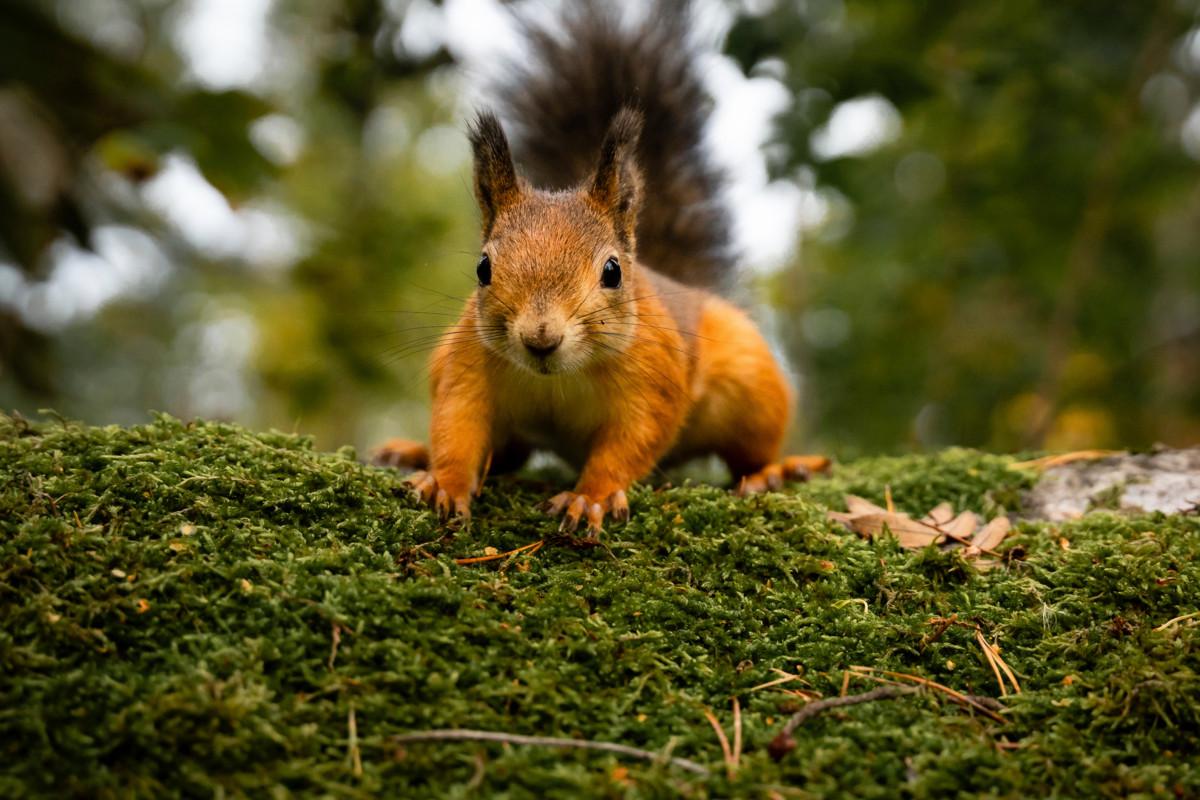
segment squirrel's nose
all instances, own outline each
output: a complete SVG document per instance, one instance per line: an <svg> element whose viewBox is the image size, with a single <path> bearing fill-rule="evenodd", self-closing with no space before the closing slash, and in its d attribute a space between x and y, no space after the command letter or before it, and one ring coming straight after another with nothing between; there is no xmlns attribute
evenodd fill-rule
<svg viewBox="0 0 1200 800"><path fill-rule="evenodd" d="M528 351L537 358L545 358L551 355L559 346L563 339L562 333L550 334L543 328L533 335L523 335L522 340Z"/></svg>

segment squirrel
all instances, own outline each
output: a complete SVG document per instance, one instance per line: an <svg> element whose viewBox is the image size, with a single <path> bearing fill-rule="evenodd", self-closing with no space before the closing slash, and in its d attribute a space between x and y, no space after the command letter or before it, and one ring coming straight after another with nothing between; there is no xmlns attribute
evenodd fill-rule
<svg viewBox="0 0 1200 800"><path fill-rule="evenodd" d="M513 149L495 112L480 111L470 128L475 194L481 216L482 246L476 269L478 285L458 321L444 334L429 360L433 400L430 445L394 439L376 451L375 462L419 470L407 479L417 494L444 518L468 515L490 469L519 469L534 448L551 450L581 471L575 489L555 495L545 506L570 534L585 520L589 535L598 535L606 518L629 519L628 487L658 466L714 453L730 468L739 495L774 489L828 463L819 457L780 457L793 403L793 390L766 340L747 315L724 297L735 273L730 220L719 200L727 180L706 154L702 137L711 104L696 71L689 4L680 0L655 0L637 26L626 25L608 0L582 0L569 6L558 30L522 21L531 52L527 64L506 75L493 91L494 101L516 123Z"/></svg>

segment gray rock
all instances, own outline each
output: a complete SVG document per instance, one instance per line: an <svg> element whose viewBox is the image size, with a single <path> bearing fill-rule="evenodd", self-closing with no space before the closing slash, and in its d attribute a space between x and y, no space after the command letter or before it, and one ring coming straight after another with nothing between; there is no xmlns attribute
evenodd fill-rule
<svg viewBox="0 0 1200 800"><path fill-rule="evenodd" d="M1200 448L1167 449L1147 454L1115 456L1095 461L1078 461L1048 469L1034 488L1026 495L1021 518L1058 521L1078 518L1090 510L1101 508L1131 512L1183 513L1200 507Z"/></svg>

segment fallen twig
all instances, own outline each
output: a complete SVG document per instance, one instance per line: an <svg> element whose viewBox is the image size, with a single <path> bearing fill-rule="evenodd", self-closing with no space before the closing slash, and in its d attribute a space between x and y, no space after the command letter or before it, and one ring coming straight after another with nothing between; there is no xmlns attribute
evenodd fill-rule
<svg viewBox="0 0 1200 800"><path fill-rule="evenodd" d="M468 565L488 562L516 556L526 551L531 556L543 547L545 543L545 539L540 539L532 543L509 551L488 554L481 556L455 559L455 563L459 565Z"/></svg>
<svg viewBox="0 0 1200 800"><path fill-rule="evenodd" d="M491 731L467 729L438 729L397 735L391 738L398 743L434 741L479 741L534 746L587 749L614 753L652 762L663 762L702 776L707 776L711 774L708 768L696 762L681 757L665 757L658 753L617 743L577 739L521 735L499 731Z"/></svg>
<svg viewBox="0 0 1200 800"><path fill-rule="evenodd" d="M914 686L882 686L864 693L824 699L811 702L805 705L791 717L777 736L773 739L768 748L769 753L774 760L779 761L796 746L792 734L796 728L806 720L829 709L881 700L893 699L902 696L919 692L921 688Z"/></svg>
<svg viewBox="0 0 1200 800"><path fill-rule="evenodd" d="M1004 719L972 695L967 695L937 682L915 675L884 670L861 666L851 666L850 669L856 673L878 681L883 680L873 673L878 673L899 680L924 686L944 694L956 702L973 708L994 721L1004 723Z"/></svg>

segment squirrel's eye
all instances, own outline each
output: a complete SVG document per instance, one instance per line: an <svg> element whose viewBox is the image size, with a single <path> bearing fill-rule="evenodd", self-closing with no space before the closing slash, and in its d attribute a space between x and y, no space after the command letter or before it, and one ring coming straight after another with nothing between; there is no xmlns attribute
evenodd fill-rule
<svg viewBox="0 0 1200 800"><path fill-rule="evenodd" d="M615 257L610 257L605 263L602 270L601 283L602 287L609 289L614 289L619 287L621 283L621 269L619 263Z"/></svg>
<svg viewBox="0 0 1200 800"><path fill-rule="evenodd" d="M491 266L489 257L483 253L477 266L477 277L480 286L488 286L491 282Z"/></svg>

